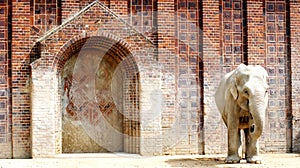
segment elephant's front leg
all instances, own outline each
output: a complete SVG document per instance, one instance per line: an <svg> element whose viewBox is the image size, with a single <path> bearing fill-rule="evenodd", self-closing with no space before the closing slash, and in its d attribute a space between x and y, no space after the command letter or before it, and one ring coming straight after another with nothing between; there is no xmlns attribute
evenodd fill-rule
<svg viewBox="0 0 300 168"><path fill-rule="evenodd" d="M248 163L254 163L259 164L261 163L261 159L258 155L258 141L257 139L253 139L250 135L249 129L245 129L244 132L245 132L246 142L246 154L245 152L246 158Z"/></svg>
<svg viewBox="0 0 300 168"><path fill-rule="evenodd" d="M232 120L230 124L228 124L228 155L225 161L227 163L239 163L241 158L240 157L238 153L238 150L241 144L240 131L238 128L238 122Z"/></svg>

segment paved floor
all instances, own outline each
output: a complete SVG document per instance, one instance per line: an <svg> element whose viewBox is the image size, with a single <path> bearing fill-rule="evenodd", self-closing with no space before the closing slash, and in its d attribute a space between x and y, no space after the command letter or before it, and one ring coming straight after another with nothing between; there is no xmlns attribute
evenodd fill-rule
<svg viewBox="0 0 300 168"><path fill-rule="evenodd" d="M265 154L261 155L263 160L263 164L247 164L244 160L239 164L224 164L225 155L188 155L166 156L148 157L137 155L131 155L119 153L113 154L81 154L61 155L55 158L31 159L0 159L0 168L14 168L18 167L31 168L31 167L36 168L90 168L99 167L103 168L110 167L120 167L124 168L131 167L145 167L149 168L156 167L204 167L236 168L240 167L253 168L268 167L272 168L276 167L280 168L285 167L295 168L300 167L300 154Z"/></svg>

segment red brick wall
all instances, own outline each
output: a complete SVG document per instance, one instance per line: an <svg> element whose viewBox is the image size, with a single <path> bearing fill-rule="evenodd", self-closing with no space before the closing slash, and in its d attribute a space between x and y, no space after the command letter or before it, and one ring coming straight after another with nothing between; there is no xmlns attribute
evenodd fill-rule
<svg viewBox="0 0 300 168"><path fill-rule="evenodd" d="M203 41L203 54L204 86L204 139L205 153L223 153L227 151L226 145L227 139L226 132L227 132L220 115L215 105L214 96L216 88L218 85L221 78L225 73L223 71L222 60L223 60L221 47L222 49L221 41L222 37L221 34L222 30L221 23L220 4L213 1L207 0L203 2L203 30L204 34Z"/></svg>
<svg viewBox="0 0 300 168"><path fill-rule="evenodd" d="M234 67L240 64L241 63L247 63L248 59L244 56L247 45L245 39L246 41L247 36L246 32L247 28L245 17L244 9L243 9L245 1L240 0L242 1L223 1L221 5L222 5L221 21L221 42L222 46L223 46L221 51L223 56L223 60L222 61L224 65L225 66L230 67ZM229 71L233 68L229 68L225 71Z"/></svg>
<svg viewBox="0 0 300 168"><path fill-rule="evenodd" d="M1 28L0 39L1 42L0 45L0 98L0 145L3 150L1 153L0 157L5 158L9 158L12 156L11 145L11 108L11 51L11 43L8 41L11 40L11 26L8 26L10 22L11 12L11 4L6 1L0 2L0 30Z"/></svg>
<svg viewBox="0 0 300 168"><path fill-rule="evenodd" d="M29 94L30 90L29 86L30 82L29 77L30 73L29 68L29 55L30 49L33 45L32 41L30 41L30 1L12 1L12 30L13 34L12 41L12 103L12 132L13 158L23 158L30 157L31 154L30 149L31 142L30 139L30 99Z"/></svg>
<svg viewBox="0 0 300 168"><path fill-rule="evenodd" d="M256 64L265 65L265 35L264 37L265 30L264 17L263 8L263 4L264 3L253 0L254 1L247 1L247 21L248 35L247 40L248 40L247 44L248 48L248 60L249 64Z"/></svg>
<svg viewBox="0 0 300 168"><path fill-rule="evenodd" d="M289 93L290 85L290 69L289 65L290 54L287 49L290 47L288 43L289 39L288 29L287 25L287 14L288 14L286 10L289 6L283 0L274 2L270 1L265 1L264 6L265 10L265 16L264 20L265 28L265 60L266 68L268 72L269 76L269 105L266 117L265 131L264 138L262 143L264 146L263 150L274 151L283 151L288 150L289 146L288 143L291 139L288 133L289 128L289 124L287 118L290 112L289 103L290 105L290 97Z"/></svg>
<svg viewBox="0 0 300 168"><path fill-rule="evenodd" d="M169 0L157 0L158 11L157 17L158 19L157 23L158 37L158 56L159 54L158 60L162 63L163 69L165 76L162 78L166 78L165 82L163 82L162 86L162 90L164 90L166 95L165 99L166 103L165 111L162 117L162 127L169 127L174 122L175 102L175 95L172 91L176 90L175 85L176 76L174 74L177 64L176 65L175 47L174 49L175 43L175 26L174 19L175 21L174 14L174 5L173 1ZM169 77L172 80L168 80Z"/></svg>
<svg viewBox="0 0 300 168"><path fill-rule="evenodd" d="M141 133L152 136L155 133L160 133L152 130L151 126L145 131L140 131L138 111L132 111L132 109L139 109L143 110L148 108L139 108L139 101L142 102L143 98L139 99L139 88L138 84L139 74L142 76L147 76L153 71L153 67L143 63L149 63L149 65L157 66L152 62L154 58L153 53L153 45L144 37L110 14L104 11L100 4L97 3L92 6L83 14L73 20L62 29L58 31L53 31L53 35L44 40L43 47L42 57L34 63L35 75L40 71L50 71L55 70L60 71L63 67L65 63L74 53L79 53L82 46L99 46L99 49L106 51L114 50L116 54L120 53L118 59L125 59L125 58L129 49L135 58L131 58L128 56L124 62L126 73L133 72L138 74L126 74L127 78L124 85L124 88L131 88L131 90L127 90L128 95L124 96L124 109L128 109L124 115L124 125L125 135L126 139L130 136L128 140L124 139L125 152L136 153L151 154L161 152L161 150L155 151L154 141L157 141L157 137L151 138L148 142L137 141ZM44 156L48 153L44 151L49 151L49 155L53 155L53 145L50 141L48 145L39 140L38 138L45 139L45 136L40 131L52 131L49 125L49 130L45 130L45 128L33 127L33 157ZM37 112L41 109L35 103L33 112L34 122L41 115ZM86 45L84 38L88 38L92 36L98 36L101 38L91 38L94 39L101 39L104 41L97 41L98 43L88 40ZM38 100L36 94L40 92L45 92L44 90L34 87L34 101ZM134 62L135 59L140 66L144 69L140 73L136 73L137 66ZM152 145L147 148L140 149L139 143L143 144ZM110 46L110 43L114 44L116 42L120 43L120 45ZM42 147L46 148L43 152L37 151ZM34 77L34 86L39 79ZM120 50L121 46L127 48L127 50ZM55 144L57 149L59 153L59 144ZM148 88L143 85L141 90ZM150 78L159 78L156 75ZM111 39L109 43L106 40ZM47 115L52 113L48 111ZM152 69L152 70L144 70L146 69ZM132 79L132 77L136 78L138 79ZM155 80L149 80L153 82ZM47 137L52 138L49 135ZM128 29L123 29L127 27Z"/></svg>
<svg viewBox="0 0 300 168"><path fill-rule="evenodd" d="M175 51L175 26L174 19L175 21L174 12L174 5L173 1L169 0L157 0L157 7L158 11L157 16L157 21L158 43L158 61L161 63L163 76L161 80L163 80L161 87L162 92L164 100L164 105L162 113L162 119L161 123L163 130L163 146L167 146L163 150L164 153L168 153L171 149L174 142L172 135L168 130L172 129L175 122L175 112L177 111L176 106L176 97L175 93L176 89L176 81L177 77L175 73L177 66Z"/></svg>
<svg viewBox="0 0 300 168"><path fill-rule="evenodd" d="M200 8L201 6L200 2L196 0L184 0L180 1L175 1L175 14L176 18L175 23L175 47L177 56L176 61L176 74L177 72L176 81L177 82L176 97L178 106L177 109L178 113L175 116L178 121L174 124L176 129L176 133L170 136L177 137L179 134L181 138L178 142L174 141L174 147L176 150L176 154L183 154L187 152L192 153L202 153L203 149L201 146L203 140L199 133L201 123L201 119L203 112L200 108L200 87L201 85L199 77L200 70L199 66L202 59L200 44L201 39L200 34L202 33L200 21L202 17Z"/></svg>
<svg viewBox="0 0 300 168"><path fill-rule="evenodd" d="M138 64L143 65L142 72L156 68L158 76L153 75L151 71L146 73L147 80L153 79L161 81L157 85L162 93L164 101L164 105L159 123L161 127L156 136L160 144L156 146L152 144L156 139L150 142L142 142L141 145L150 145L151 151L157 154L195 153L199 141L198 153L224 153L227 149L227 137L226 128L215 105L214 98L214 93L221 77L242 62L250 64L260 64L266 68L270 76L270 99L264 134L261 140L262 151L300 151L300 146L299 82L300 78L298 65L299 57L300 7L298 1L243 1L218 1L206 0L198 1L174 0L154 0L146 7L131 0L106 0L102 2L138 30L154 41L154 45L158 47L150 59L147 52L138 41L145 40L142 36L127 36L137 32L125 30L123 24L113 24L115 18L105 15L102 8L96 6L82 17L73 21L56 34L46 43L41 44L35 43L36 39L43 36L45 32L62 23L94 0L87 0L82 1L74 0L54 0L48 3L34 0L11 1L7 0L0 6L0 28L4 35L0 34L0 74L0 145L2 158L27 158L31 156L31 115L30 102L30 63L43 55L40 66L46 69L62 58L54 57L63 54L64 45L75 42L69 39L78 39L84 33L97 31L100 25L102 30L119 36L130 43L137 57ZM139 7L141 12L158 10L152 15L138 15L136 11ZM197 33L193 31L195 24L197 28L203 28L203 38ZM12 31L9 31L9 18L12 22ZM180 141L174 140L179 135L184 135ZM202 98L204 102L203 111L200 102ZM150 82L140 87L152 86ZM203 80L199 77L203 68ZM188 7L194 3L197 7ZM196 52L192 51L191 48L196 48ZM197 43L203 40L203 45ZM188 19L182 19L186 15ZM187 120L193 116L193 120ZM241 15L239 19L237 14Z"/></svg>
<svg viewBox="0 0 300 168"><path fill-rule="evenodd" d="M299 83L300 75L300 68L298 63L300 60L300 38L299 40L300 32L300 22L299 17L300 17L299 13L300 5L299 1L290 1L290 5L291 9L290 12L291 34L291 68L292 86L291 84L292 101L290 102L292 106L292 115L293 116L288 119L292 120L292 125L288 125L292 128L293 132L292 133L293 138L292 145L293 143L292 149L295 153L300 151L300 98L300 94L299 90L300 82Z"/></svg>

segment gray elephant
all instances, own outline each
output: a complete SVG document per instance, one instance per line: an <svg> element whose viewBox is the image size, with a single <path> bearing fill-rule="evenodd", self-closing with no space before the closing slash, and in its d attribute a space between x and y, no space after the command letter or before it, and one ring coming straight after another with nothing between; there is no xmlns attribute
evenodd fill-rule
<svg viewBox="0 0 300 168"><path fill-rule="evenodd" d="M244 64L240 64L238 68L228 73L221 81L216 93L215 98L216 104L228 129L228 155L225 161L227 163L239 163L241 159L238 153L238 151L241 146L241 138L240 131L244 130L246 145L245 156L248 163L261 163L261 159L258 155L259 151L258 146L258 138L261 136L264 124L266 110L268 103L268 88L267 79L268 75L265 69L258 65L251 65L247 66Z"/></svg>

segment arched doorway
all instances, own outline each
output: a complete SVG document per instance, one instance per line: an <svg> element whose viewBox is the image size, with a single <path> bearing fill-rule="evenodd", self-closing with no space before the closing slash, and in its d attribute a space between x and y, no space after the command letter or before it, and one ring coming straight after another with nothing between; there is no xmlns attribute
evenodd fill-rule
<svg viewBox="0 0 300 168"><path fill-rule="evenodd" d="M84 38L77 41L70 45L65 51L62 56L64 60L60 73L61 99L62 123L62 153L118 152L139 153L139 134L140 130L139 117L139 75L136 63L132 55L126 46L122 42L101 36L94 36L92 37Z"/></svg>

